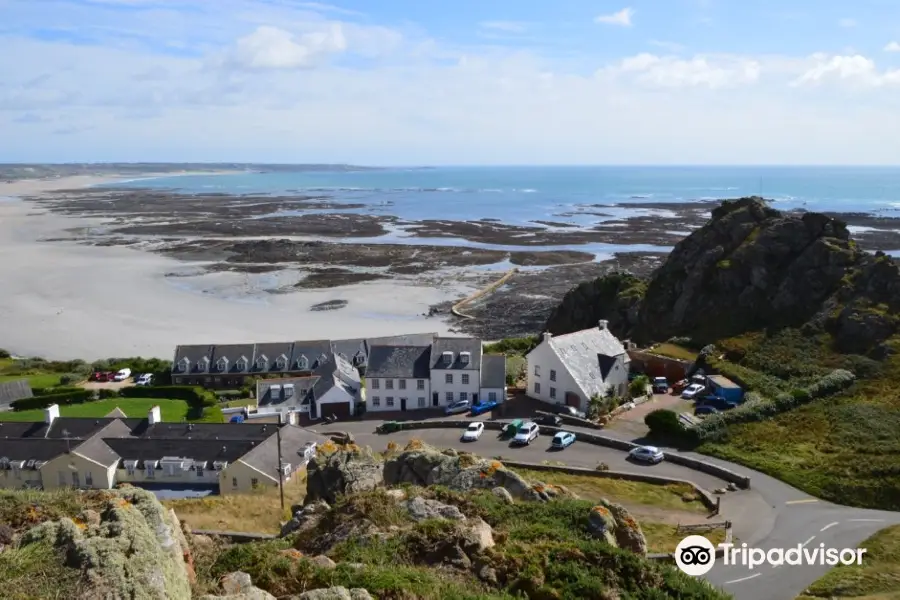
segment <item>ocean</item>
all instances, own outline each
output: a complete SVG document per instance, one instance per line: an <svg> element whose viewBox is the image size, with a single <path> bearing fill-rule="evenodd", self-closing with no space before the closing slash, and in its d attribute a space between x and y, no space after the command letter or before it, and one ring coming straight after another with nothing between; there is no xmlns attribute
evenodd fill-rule
<svg viewBox="0 0 900 600"><path fill-rule="evenodd" d="M900 167L441 167L437 168L396 168L356 171L325 171L286 173L246 173L223 175L194 175L135 180L113 185L169 189L189 193L268 194L304 194L327 196L340 203L366 205L350 212L391 215L408 220L439 219L459 220L496 219L508 224L530 224L537 219L586 226L598 223L597 204L612 218L654 213L648 209L628 209L628 204L700 202L758 194L772 201L775 208L836 212L862 212L894 217L900 209Z"/></svg>

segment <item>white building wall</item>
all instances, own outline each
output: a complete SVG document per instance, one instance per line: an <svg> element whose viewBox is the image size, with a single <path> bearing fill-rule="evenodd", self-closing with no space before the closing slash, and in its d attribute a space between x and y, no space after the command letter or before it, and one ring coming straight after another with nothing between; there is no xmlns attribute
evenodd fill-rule
<svg viewBox="0 0 900 600"><path fill-rule="evenodd" d="M562 363L559 357L545 339L527 355L527 380L528 384L526 395L551 404L565 404L566 393L570 392L578 395L581 401L580 410L585 410L591 394L587 394L580 387ZM551 381L551 370L555 370L556 381ZM555 397L551 397L551 388L555 389ZM538 375L536 375L535 367L538 367ZM534 385L539 383L539 389Z"/></svg>
<svg viewBox="0 0 900 600"><path fill-rule="evenodd" d="M462 370L458 369L454 370L432 369L431 374L431 388L432 394L438 392L439 406L445 406L464 399L471 401L476 398L480 401L480 369ZM469 384L462 384L463 374L469 375ZM452 374L453 380L451 384L446 383L446 374ZM452 394L452 401L447 398L448 392Z"/></svg>
<svg viewBox="0 0 900 600"><path fill-rule="evenodd" d="M366 399L366 412L389 411L401 411L401 399L406 398L406 410L417 410L421 408L427 408L432 406L431 395L431 382L427 379L367 378ZM424 389L418 389L418 381L423 381ZM393 398L393 405L388 405L388 398ZM424 406L420 406L419 399L424 398ZM401 389L401 381L405 382L405 389ZM388 381L391 381L392 388L388 389ZM372 386L377 384L377 388Z"/></svg>
<svg viewBox="0 0 900 600"><path fill-rule="evenodd" d="M480 401L484 402L491 401L491 393L495 394L494 400L500 403L504 402L506 398L506 388L481 388L479 398Z"/></svg>

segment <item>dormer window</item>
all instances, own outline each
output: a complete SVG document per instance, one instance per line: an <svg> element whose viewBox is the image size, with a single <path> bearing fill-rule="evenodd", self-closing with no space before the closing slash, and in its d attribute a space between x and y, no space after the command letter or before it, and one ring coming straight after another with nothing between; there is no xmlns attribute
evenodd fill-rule
<svg viewBox="0 0 900 600"><path fill-rule="evenodd" d="M219 371L227 371L228 367L228 359L224 357L221 357L217 362L217 367Z"/></svg>
<svg viewBox="0 0 900 600"><path fill-rule="evenodd" d="M184 357L179 363L179 367L181 371L186 371L189 369L190 365L190 360L186 357Z"/></svg>
<svg viewBox="0 0 900 600"><path fill-rule="evenodd" d="M470 356L471 356L469 352L463 352L461 353L460 354L460 362L465 365L469 364L470 360Z"/></svg>
<svg viewBox="0 0 900 600"><path fill-rule="evenodd" d="M443 361L445 365L450 365L453 363L453 359L454 357L453 352L447 351L446 351L442 353L442 355Z"/></svg>
<svg viewBox="0 0 900 600"><path fill-rule="evenodd" d="M298 358L297 363L297 368L301 370L306 370L309 366L309 362L306 356L302 355Z"/></svg>
<svg viewBox="0 0 900 600"><path fill-rule="evenodd" d="M365 358L362 352L363 351L358 351L354 357L353 361L354 365L361 365L364 361Z"/></svg>
<svg viewBox="0 0 900 600"><path fill-rule="evenodd" d="M247 369L248 362L246 358L245 357L241 357L236 363L236 368L240 371L246 371Z"/></svg>
<svg viewBox="0 0 900 600"><path fill-rule="evenodd" d="M284 356L281 356L276 359L276 366L278 370L285 370L287 361Z"/></svg>
<svg viewBox="0 0 900 600"><path fill-rule="evenodd" d="M208 357L204 357L198 361L197 364L197 369L201 371L207 371L209 367L209 362L210 362Z"/></svg>
<svg viewBox="0 0 900 600"><path fill-rule="evenodd" d="M264 356L258 358L256 362L256 366L258 370L268 370L268 359Z"/></svg>
<svg viewBox="0 0 900 600"><path fill-rule="evenodd" d="M325 354L321 354L318 359L319 365L324 364L328 362L328 359L326 355Z"/></svg>

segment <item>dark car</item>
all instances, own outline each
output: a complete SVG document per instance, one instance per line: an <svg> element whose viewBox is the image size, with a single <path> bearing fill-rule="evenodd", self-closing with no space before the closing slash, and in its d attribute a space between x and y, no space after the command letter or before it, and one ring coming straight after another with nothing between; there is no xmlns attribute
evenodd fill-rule
<svg viewBox="0 0 900 600"><path fill-rule="evenodd" d="M739 404L720 396L710 395L704 397L696 403L700 406L709 406L717 409L718 410L729 410L736 407Z"/></svg>
<svg viewBox="0 0 900 600"><path fill-rule="evenodd" d="M701 405L694 408L694 415L707 415L714 414L720 412L715 407L708 405Z"/></svg>
<svg viewBox="0 0 900 600"><path fill-rule="evenodd" d="M559 427L562 425L562 420L559 416L555 415L543 415L535 420L536 424L548 426Z"/></svg>
<svg viewBox="0 0 900 600"><path fill-rule="evenodd" d="M669 385L668 380L664 377L654 377L652 381L652 387L654 393L662 394L667 393L669 389Z"/></svg>

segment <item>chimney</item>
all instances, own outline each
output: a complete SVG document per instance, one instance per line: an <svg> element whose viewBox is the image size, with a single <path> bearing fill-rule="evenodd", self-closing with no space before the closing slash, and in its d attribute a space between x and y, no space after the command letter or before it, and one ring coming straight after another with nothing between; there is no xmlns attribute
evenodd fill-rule
<svg viewBox="0 0 900 600"><path fill-rule="evenodd" d="M161 415L161 411L159 406L153 406L148 413L148 417L149 425L153 425L162 422Z"/></svg>
<svg viewBox="0 0 900 600"><path fill-rule="evenodd" d="M49 426L60 416L58 404L54 404L44 409L45 423Z"/></svg>
<svg viewBox="0 0 900 600"><path fill-rule="evenodd" d="M602 330L606 330L608 326L608 321L606 320L599 320L598 324L598 328L602 331Z"/></svg>
<svg viewBox="0 0 900 600"><path fill-rule="evenodd" d="M552 338L552 334L549 332L544 332L542 335L544 343L545 342L550 342L548 341Z"/></svg>

